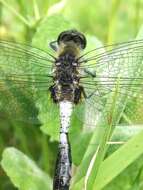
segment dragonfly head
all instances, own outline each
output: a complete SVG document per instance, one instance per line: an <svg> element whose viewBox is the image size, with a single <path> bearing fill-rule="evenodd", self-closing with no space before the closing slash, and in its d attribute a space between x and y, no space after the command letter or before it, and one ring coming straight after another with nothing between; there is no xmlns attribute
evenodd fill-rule
<svg viewBox="0 0 143 190"><path fill-rule="evenodd" d="M76 46L78 48L82 49L81 50L85 49L86 45L86 39L84 35L76 30L66 30L68 31L61 32L58 37L57 42L59 46L62 44L64 44L66 46L71 46L69 45Z"/></svg>
<svg viewBox="0 0 143 190"><path fill-rule="evenodd" d="M52 49L56 51L58 56L63 56L67 54L69 55L69 54L73 56L74 57L78 57L80 55L81 51L85 49L86 45L86 39L84 35L76 30L66 30L68 31L64 31L60 33L56 41L54 41L49 44Z"/></svg>

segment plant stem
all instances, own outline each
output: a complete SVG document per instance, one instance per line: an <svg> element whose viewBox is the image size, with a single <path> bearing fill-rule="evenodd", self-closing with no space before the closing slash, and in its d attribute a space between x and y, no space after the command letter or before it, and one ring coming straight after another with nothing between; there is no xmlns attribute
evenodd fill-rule
<svg viewBox="0 0 143 190"><path fill-rule="evenodd" d="M8 2L7 4L6 1L2 0L0 0L1 3L7 8L16 16L26 25L29 27L31 27L31 25L25 17L24 17L13 8L14 7L9 6Z"/></svg>
<svg viewBox="0 0 143 190"><path fill-rule="evenodd" d="M113 43L113 41L115 30L116 19L118 8L119 10L120 0L112 0L110 13L109 18L108 34L107 39L107 44L109 44Z"/></svg>
<svg viewBox="0 0 143 190"><path fill-rule="evenodd" d="M41 19L40 18L40 14L38 5L37 0L33 0L33 5L35 18L37 20Z"/></svg>
<svg viewBox="0 0 143 190"><path fill-rule="evenodd" d="M139 28L140 18L140 13L141 7L140 9L141 5L141 1L139 0L137 0L135 4L135 22L134 20L135 28L135 34L137 34Z"/></svg>

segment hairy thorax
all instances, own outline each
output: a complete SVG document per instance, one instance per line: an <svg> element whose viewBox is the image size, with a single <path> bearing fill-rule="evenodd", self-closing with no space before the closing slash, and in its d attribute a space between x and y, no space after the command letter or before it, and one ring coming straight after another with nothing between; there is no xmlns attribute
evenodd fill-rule
<svg viewBox="0 0 143 190"><path fill-rule="evenodd" d="M82 88L83 87L79 86L79 80L80 80L78 64L76 61L76 56L75 52L73 52L72 53L71 48L69 52L67 48L67 51L65 51L61 52L57 60L54 73L54 76L53 81L54 79L54 85L50 88L51 94L51 96L54 102L59 102L65 100L72 102L76 104L78 103L81 97L82 92Z"/></svg>

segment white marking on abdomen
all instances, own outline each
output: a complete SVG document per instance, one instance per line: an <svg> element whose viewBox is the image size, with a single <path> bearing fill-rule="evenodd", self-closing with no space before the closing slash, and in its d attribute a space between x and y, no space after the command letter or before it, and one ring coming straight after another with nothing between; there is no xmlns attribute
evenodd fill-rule
<svg viewBox="0 0 143 190"><path fill-rule="evenodd" d="M66 100L59 103L60 111L61 126L60 131L60 142L65 144L66 142L67 144L67 141L65 133L68 133L70 125L70 121L72 112L72 108L73 108L72 102L66 101Z"/></svg>

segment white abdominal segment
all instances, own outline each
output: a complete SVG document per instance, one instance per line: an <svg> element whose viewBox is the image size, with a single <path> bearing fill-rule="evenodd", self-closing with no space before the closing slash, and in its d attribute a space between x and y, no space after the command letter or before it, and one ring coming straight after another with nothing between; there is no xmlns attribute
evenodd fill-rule
<svg viewBox="0 0 143 190"><path fill-rule="evenodd" d="M60 135L60 143L65 144L69 143L67 141L67 137L66 133L68 133L70 125L70 120L72 112L72 108L73 108L72 102L67 101L63 101L59 103L60 111L61 124Z"/></svg>

